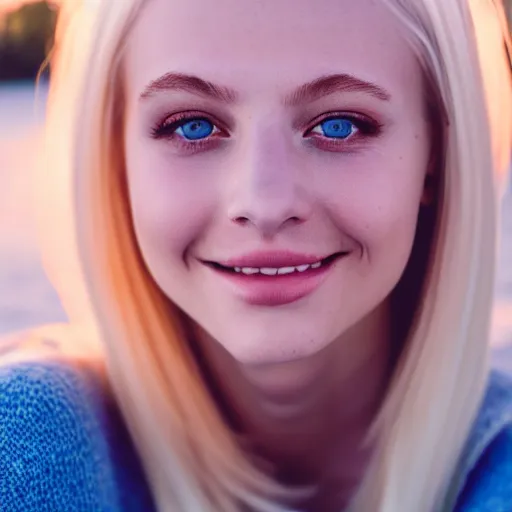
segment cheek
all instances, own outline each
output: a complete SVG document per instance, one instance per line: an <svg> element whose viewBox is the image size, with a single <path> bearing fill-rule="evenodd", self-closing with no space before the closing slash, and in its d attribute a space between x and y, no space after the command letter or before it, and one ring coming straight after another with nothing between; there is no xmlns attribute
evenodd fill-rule
<svg viewBox="0 0 512 512"><path fill-rule="evenodd" d="M367 241L369 248L385 245L389 247L393 244L406 245L411 245L414 237L422 189L420 185L422 181L417 183L413 180L394 180L390 179L373 187L368 195L366 212L361 212L362 225L359 226L362 238Z"/></svg>
<svg viewBox="0 0 512 512"><path fill-rule="evenodd" d="M206 228L211 219L214 206L210 187L204 184L199 185L197 176L189 169L179 167L179 163L170 164L168 158L141 144L133 144L127 155L127 171L130 200L136 236L143 252L147 260L161 259L167 261L171 258L182 258L188 249Z"/></svg>
<svg viewBox="0 0 512 512"><path fill-rule="evenodd" d="M419 160L400 153L393 158L380 155L371 162L367 160L364 165L351 171L350 186L331 186L331 190L343 190L336 198L330 191L328 203L336 206L331 209L331 215L335 218L334 222L354 240L361 248L363 259L369 263L363 267L365 274L383 266L392 269L394 274L401 273L406 264L413 246L427 163L427 153L419 152Z"/></svg>

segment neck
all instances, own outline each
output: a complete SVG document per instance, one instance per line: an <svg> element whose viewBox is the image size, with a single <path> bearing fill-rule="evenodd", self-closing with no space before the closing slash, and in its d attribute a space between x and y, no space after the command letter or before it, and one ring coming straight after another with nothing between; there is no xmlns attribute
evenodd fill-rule
<svg viewBox="0 0 512 512"><path fill-rule="evenodd" d="M371 451L365 440L385 394L390 368L389 312L387 306L382 306L358 324L313 356L284 363L253 366L239 364L217 343L202 332L196 334L201 352L208 362L208 369L224 403L227 415L234 420L236 427L247 441L251 453L265 462L276 479L287 485L315 485L319 490L313 503L303 504L307 509L328 510L327 505L318 501L324 499L333 504L332 491L337 495L335 503L338 508L350 498L363 476Z"/></svg>

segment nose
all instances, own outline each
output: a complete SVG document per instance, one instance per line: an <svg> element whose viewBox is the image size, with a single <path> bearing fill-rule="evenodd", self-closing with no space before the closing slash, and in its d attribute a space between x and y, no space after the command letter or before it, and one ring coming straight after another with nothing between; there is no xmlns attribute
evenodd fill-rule
<svg viewBox="0 0 512 512"><path fill-rule="evenodd" d="M231 174L233 186L229 187L231 191L228 208L230 221L241 226L251 226L259 231L264 238L271 238L287 226L301 224L310 217L312 208L311 194L306 182L306 177L299 160L291 143L285 140L283 136L269 130L259 138L254 138L237 157Z"/></svg>

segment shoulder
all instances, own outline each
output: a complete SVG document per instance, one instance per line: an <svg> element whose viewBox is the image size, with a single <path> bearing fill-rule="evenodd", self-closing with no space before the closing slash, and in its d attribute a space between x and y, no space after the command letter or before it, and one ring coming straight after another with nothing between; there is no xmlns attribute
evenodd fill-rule
<svg viewBox="0 0 512 512"><path fill-rule="evenodd" d="M465 478L465 482L459 498L458 512L491 512L512 510L512 376L497 372L492 371L484 400L468 441L462 471Z"/></svg>
<svg viewBox="0 0 512 512"><path fill-rule="evenodd" d="M0 367L0 501L6 511L104 510L102 503L115 502L113 490L109 484L112 480L108 464L104 463L108 458L100 424L96 410L98 401L102 399L101 386L90 371L82 367L61 361L46 360L38 362L21 362Z"/></svg>
<svg viewBox="0 0 512 512"><path fill-rule="evenodd" d="M107 382L98 350L90 331L76 326L45 326L0 340L0 500L2 512L84 512L151 512L154 507L138 456Z"/></svg>
<svg viewBox="0 0 512 512"><path fill-rule="evenodd" d="M461 512L495 512L512 510L512 423L499 432L486 449L469 475L463 492L461 496Z"/></svg>

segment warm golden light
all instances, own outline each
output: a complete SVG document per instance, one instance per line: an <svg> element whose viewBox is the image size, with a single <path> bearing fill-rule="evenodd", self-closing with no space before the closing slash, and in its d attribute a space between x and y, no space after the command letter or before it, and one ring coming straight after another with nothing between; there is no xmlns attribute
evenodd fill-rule
<svg viewBox="0 0 512 512"><path fill-rule="evenodd" d="M38 0L0 0L0 16L4 12L13 10L20 7L25 4L30 3L37 1ZM61 4L64 0L52 0L47 3L54 4Z"/></svg>

